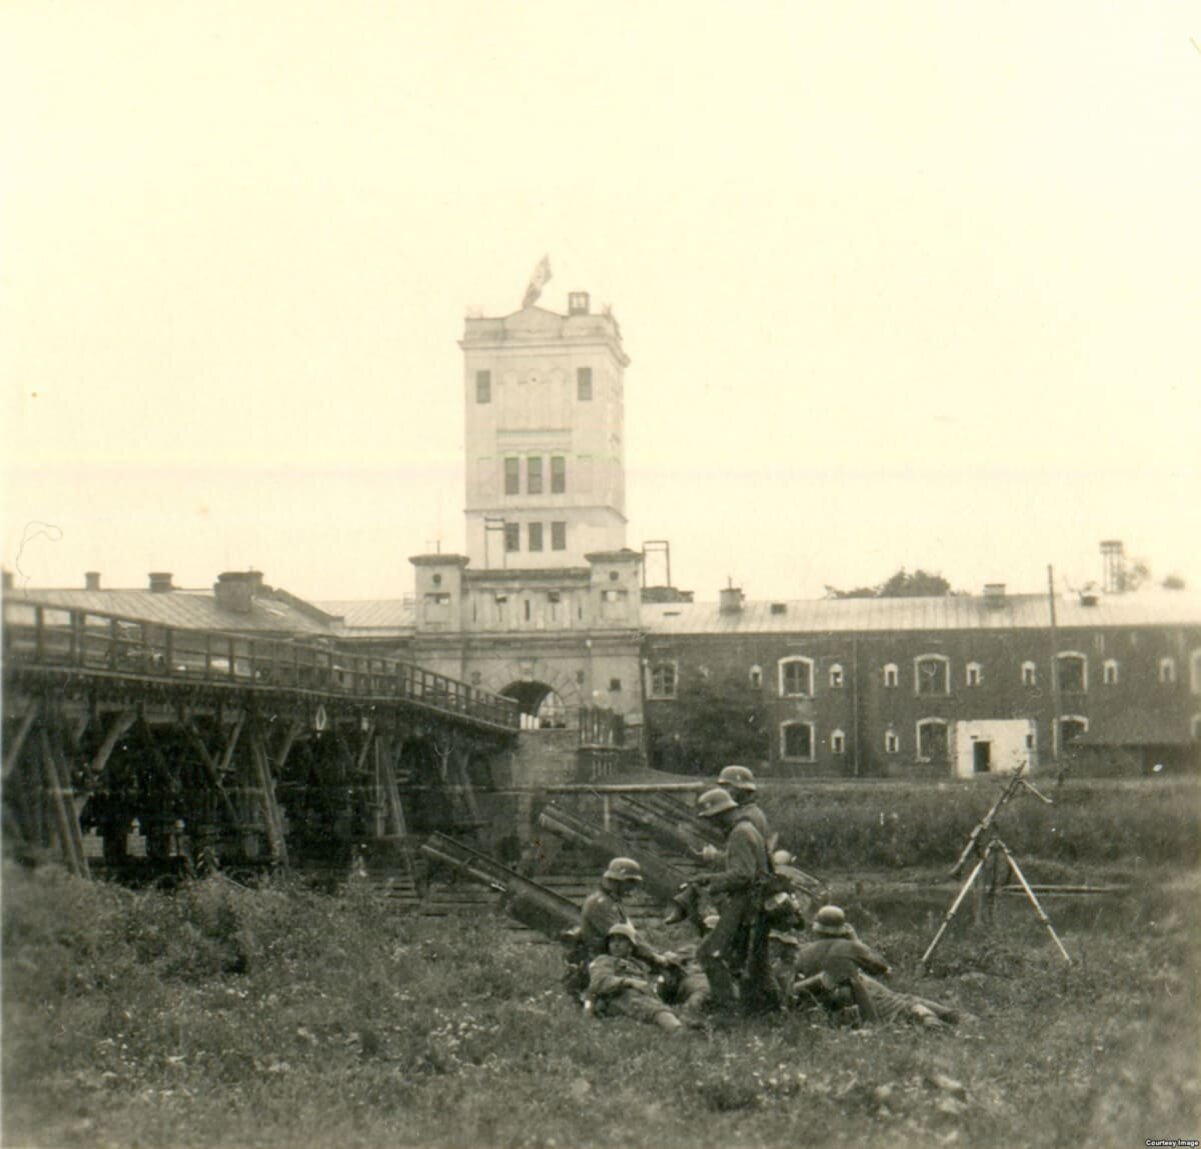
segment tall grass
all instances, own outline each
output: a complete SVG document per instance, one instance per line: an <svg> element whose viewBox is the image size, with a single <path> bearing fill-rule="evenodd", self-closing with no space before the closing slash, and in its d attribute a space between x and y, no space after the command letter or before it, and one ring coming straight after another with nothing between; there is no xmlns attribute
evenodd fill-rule
<svg viewBox="0 0 1201 1149"><path fill-rule="evenodd" d="M968 836L1002 790L1000 781L964 783L817 785L769 791L762 802L783 842L815 867L837 869L947 866L957 858ZM1004 809L996 823L1007 844L1021 856L1053 863L1141 866L1195 866L1201 859L1201 782L1190 780L1144 781L1130 784L1078 781L1057 788L1040 780L1039 787L1055 804L1047 806L1023 789Z"/></svg>
<svg viewBox="0 0 1201 1149"><path fill-rule="evenodd" d="M4 878L4 1144L45 1146L616 1147L839 1145L884 1140L895 1146L1135 1145L1164 1131L1197 1129L1195 898L1128 920L1114 938L1096 930L1065 931L1076 965L1064 967L1032 919L948 936L933 974L921 978L910 968L919 940L898 929L871 936L906 973L903 984L963 1006L981 1018L953 1035L891 1029L870 1034L815 1027L801 1016L732 1023L709 1034L668 1039L646 1024L588 1020L560 996L557 948L515 939L489 916L433 922L403 915L362 887L325 898L283 881L248 891L214 879L168 894L90 885L50 868L33 874L8 868Z"/></svg>

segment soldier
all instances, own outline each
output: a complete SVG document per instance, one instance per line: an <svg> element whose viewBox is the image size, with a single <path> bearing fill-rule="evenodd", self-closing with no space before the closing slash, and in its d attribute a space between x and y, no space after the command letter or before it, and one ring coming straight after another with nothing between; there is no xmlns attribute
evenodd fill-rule
<svg viewBox="0 0 1201 1149"><path fill-rule="evenodd" d="M696 954L709 980L713 1006L727 1009L741 996L742 1005L749 1010L775 1006L777 998L769 967L767 944L768 923L762 911L770 871L766 844L753 819L747 816L725 789L715 788L704 793L698 801L697 816L711 820L727 835L723 870L715 875L703 875L694 880L698 885L705 886L718 902L719 918L716 928L703 939ZM743 993L738 995L737 982L742 979Z"/></svg>
<svg viewBox="0 0 1201 1149"><path fill-rule="evenodd" d="M683 1023L671 1008L656 995L652 967L635 956L635 948L639 943L634 927L626 923L617 923L606 932L606 951L593 959L589 966L589 981L586 1006L597 1016L620 1015L655 1024L668 1035L683 1029Z"/></svg>
<svg viewBox="0 0 1201 1149"><path fill-rule="evenodd" d="M570 994L579 995L588 985L588 962L605 953L610 929L617 924L629 924L629 917L623 901L642 881L641 867L634 859L618 857L611 860L601 878L599 888L586 898L581 908L579 926L564 937L569 950L567 957L568 970L564 983ZM651 965L660 966L668 963L654 949L634 935L635 957Z"/></svg>
<svg viewBox="0 0 1201 1149"><path fill-rule="evenodd" d="M745 816L750 819L766 844L772 841L766 816L757 802L757 788L752 771L747 767L740 765L728 765L721 770L716 785L728 792L738 805Z"/></svg>
<svg viewBox="0 0 1201 1149"><path fill-rule="evenodd" d="M793 988L794 994L810 992L833 1013L853 1003L863 1021L908 1021L932 1028L958 1020L958 1011L931 1000L895 991L878 981L876 976L889 976L890 970L884 958L859 940L840 907L829 905L819 910L811 927L820 940L800 946L795 963L800 979Z"/></svg>

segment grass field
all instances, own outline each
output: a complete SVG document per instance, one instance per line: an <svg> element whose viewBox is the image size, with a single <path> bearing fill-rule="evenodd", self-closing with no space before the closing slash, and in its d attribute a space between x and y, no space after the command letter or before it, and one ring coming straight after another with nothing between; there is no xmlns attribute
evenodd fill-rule
<svg viewBox="0 0 1201 1149"><path fill-rule="evenodd" d="M4 1144L10 1146L554 1146L812 1146L884 1143L895 1146L1130 1146L1158 1137L1199 1136L1197 874L1147 870L1124 902L1066 917L1062 934L1076 962L1067 969L1024 904L1005 900L994 926L956 922L924 979L914 969L929 937L930 910L883 912L908 895L874 882L847 908L898 968L898 984L962 1006L979 1018L951 1032L830 1030L799 1017L780 1017L667 1039L645 1024L587 1019L560 995L558 948L515 937L493 919L431 921L399 915L365 887L331 899L282 882L247 891L216 878L169 895L80 882L51 867L33 872L9 867L4 874Z"/></svg>

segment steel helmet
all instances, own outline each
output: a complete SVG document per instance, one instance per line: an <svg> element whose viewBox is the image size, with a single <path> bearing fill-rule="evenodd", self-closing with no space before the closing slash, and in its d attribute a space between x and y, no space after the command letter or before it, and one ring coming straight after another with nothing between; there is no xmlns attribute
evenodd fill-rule
<svg viewBox="0 0 1201 1149"><path fill-rule="evenodd" d="M778 866L783 865L791 865L795 860L793 855L787 849L778 849L773 852L771 856L773 864Z"/></svg>
<svg viewBox="0 0 1201 1149"><path fill-rule="evenodd" d="M722 769L718 777L718 784L724 786L730 786L736 789L755 793L757 789L752 771L747 767L740 765L728 765Z"/></svg>
<svg viewBox="0 0 1201 1149"><path fill-rule="evenodd" d="M637 936L635 928L628 923L617 923L611 927L607 932L607 939L615 937L625 937L632 943L637 942Z"/></svg>
<svg viewBox="0 0 1201 1149"><path fill-rule="evenodd" d="M611 860L603 876L606 879L614 881L631 882L639 882L643 880L640 865L635 860L625 857L618 857Z"/></svg>
<svg viewBox="0 0 1201 1149"><path fill-rule="evenodd" d="M835 937L847 936L849 929L844 912L840 907L833 905L827 905L819 909L812 922L812 930L821 935Z"/></svg>
<svg viewBox="0 0 1201 1149"><path fill-rule="evenodd" d="M715 788L707 791L699 798L696 809L697 817L710 818L723 812L737 808L737 803L725 789Z"/></svg>

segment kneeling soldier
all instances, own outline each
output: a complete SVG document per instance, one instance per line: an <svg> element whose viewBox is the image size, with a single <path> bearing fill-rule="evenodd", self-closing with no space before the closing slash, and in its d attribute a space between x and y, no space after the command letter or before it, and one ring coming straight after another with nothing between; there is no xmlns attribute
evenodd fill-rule
<svg viewBox="0 0 1201 1149"><path fill-rule="evenodd" d="M597 1016L620 1015L652 1023L668 1034L679 1031L684 1023L656 994L651 966L632 955L638 940L634 927L624 922L611 927L607 936L607 952L593 959L589 966L589 984L586 1004Z"/></svg>

